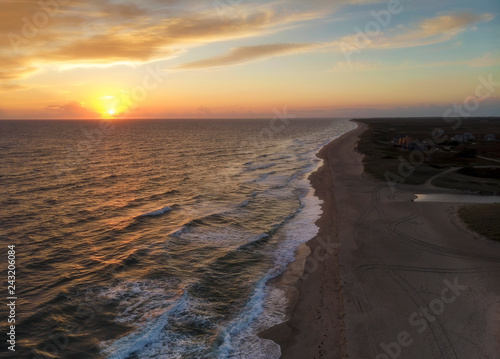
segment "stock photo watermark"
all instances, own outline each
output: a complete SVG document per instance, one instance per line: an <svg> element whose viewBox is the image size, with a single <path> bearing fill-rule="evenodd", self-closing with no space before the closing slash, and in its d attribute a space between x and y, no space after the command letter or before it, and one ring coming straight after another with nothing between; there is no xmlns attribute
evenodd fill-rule
<svg viewBox="0 0 500 359"><path fill-rule="evenodd" d="M214 0L213 3L214 8L221 19L223 19L229 15L227 14L234 13L236 10L237 6L241 5L243 2L243 0Z"/></svg>
<svg viewBox="0 0 500 359"><path fill-rule="evenodd" d="M67 174L77 169L82 163L85 160L97 150L102 143L106 135L114 131L115 127L110 120L101 120L98 128L95 128L91 130L82 130L83 136L84 138L77 143L75 147L68 147L66 156L64 160L57 163L53 163L53 169L58 179L62 179Z"/></svg>
<svg viewBox="0 0 500 359"><path fill-rule="evenodd" d="M396 183L404 183L415 171L420 166L425 163L426 159L433 155L437 150L438 146L446 142L451 138L440 128L435 128L431 133L431 138L426 139L421 141L415 140L415 148L411 150L407 160L402 155L398 156L399 166L396 174L390 171L386 171L384 176L391 191L396 192ZM491 97L491 96L500 85L500 82L493 80L493 73L486 76L479 76L478 79L479 84L475 87L474 96L469 96L461 103L456 103L443 113L443 121L452 125L451 129L456 131L462 126L464 118L471 117L473 113L479 109L481 102Z"/></svg>
<svg viewBox="0 0 500 359"><path fill-rule="evenodd" d="M49 341L39 348L30 350L32 355L31 359L46 359L56 357L69 347L71 336L84 333L84 329L94 321L98 313L102 312L103 308L95 304L91 295L93 291L87 291L84 302L77 304L75 321L62 330L49 333ZM82 130L83 138L75 147L68 150L68 154L64 162L53 164L54 170L59 178L68 173L76 169L85 160L101 146L106 136L113 132L116 128L111 119L102 119L98 127L90 130ZM157 65L156 68L148 67L140 85L135 86L128 92L122 92L121 96L117 98L113 97L112 107L109 108L114 113L121 110L119 114L123 115L135 108L148 97L150 91L157 89L163 81L166 75ZM126 270L126 266L115 270L116 273Z"/></svg>
<svg viewBox="0 0 500 359"><path fill-rule="evenodd" d="M296 118L296 115L289 113L287 106L284 106L282 110L275 108L273 110L274 115L269 121L268 126L262 128L259 132L257 136L252 136L241 142L241 147L248 147L252 146L257 147L261 147L272 142L277 136L285 131L289 128L290 124L290 120Z"/></svg>
<svg viewBox="0 0 500 359"><path fill-rule="evenodd" d="M393 359L400 358L403 353L404 349L409 347L414 343L416 334L423 334L430 326L430 324L436 321L438 317L444 313L447 305L454 303L457 299L468 287L459 283L457 276L452 283L447 278L443 282L445 286L441 291L439 297L432 300L425 306L419 307L418 311L413 312L408 318L408 324L417 332L412 335L409 331L402 331L398 333L394 341L387 343L381 342L380 346L382 350L374 359Z"/></svg>
<svg viewBox="0 0 500 359"><path fill-rule="evenodd" d="M403 1L397 0L389 0L387 3L387 8L379 11L370 10L370 13L372 20L366 23L363 30L359 26L354 27L355 34L351 36L352 42L343 41L340 46L345 57L348 62L352 63L352 55L361 53L362 50L366 48L371 44L373 39L383 34L384 29L388 27L392 21L393 17L403 12L405 2L411 2L414 0L407 0Z"/></svg>
<svg viewBox="0 0 500 359"><path fill-rule="evenodd" d="M15 352L16 342L16 303L17 299L16 290L16 249L15 245L8 245L7 258L7 300L8 316L7 321L9 325L7 335L8 350Z"/></svg>
<svg viewBox="0 0 500 359"><path fill-rule="evenodd" d="M329 236L328 235L325 241L322 237L318 237L314 240L316 240L317 244L312 252L308 257L306 261L305 266L304 275L301 277L306 281L311 275L317 271L319 264L327 260L330 256L334 254L336 250L340 247L340 244L335 242L334 239Z"/></svg>
<svg viewBox="0 0 500 359"><path fill-rule="evenodd" d="M69 347L70 341L70 336L78 335L84 333L84 329L94 321L98 312L102 312L103 308L91 303L87 297L85 302L78 305L75 315L83 320L83 324L80 322L74 321L68 324L63 330L55 331L50 331L49 336L50 342L44 344L39 350L34 349L30 350L32 355L29 359L46 359L58 357L63 351Z"/></svg>
<svg viewBox="0 0 500 359"><path fill-rule="evenodd" d="M83 138L73 147L68 148L67 154L65 159L58 163L53 163L53 168L58 178L59 178L76 169L93 153L102 145L104 138L114 131L116 128L111 119L101 119L99 127L91 130L82 130ZM129 91L120 91L120 97L110 96L111 103L108 109L108 115L115 117L120 116L122 117L138 107L140 103L146 100L150 92L156 90L161 84L166 76L165 72L158 65L154 68L150 66L146 67L145 74L140 84L135 86Z"/></svg>
<svg viewBox="0 0 500 359"><path fill-rule="evenodd" d="M30 16L23 16L20 20L21 23L19 32L11 32L6 35L10 42L12 48L16 53L20 51L21 46L29 44L30 40L36 37L42 29L48 26L50 20L59 14L62 10L62 6L67 5L72 1L70 0L40 0L37 2L39 9Z"/></svg>
<svg viewBox="0 0 500 359"><path fill-rule="evenodd" d="M148 97L150 92L156 90L163 82L167 74L165 73L158 63L154 69L151 65L146 67L146 74L144 75L140 84L135 86L129 91L120 91L119 97L114 97L110 109L114 112L110 115L122 116L127 114L138 107L140 103L145 101Z"/></svg>

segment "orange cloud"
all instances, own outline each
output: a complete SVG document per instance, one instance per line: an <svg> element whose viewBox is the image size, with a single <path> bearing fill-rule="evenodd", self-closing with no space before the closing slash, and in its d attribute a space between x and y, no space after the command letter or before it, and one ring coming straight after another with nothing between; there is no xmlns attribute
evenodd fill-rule
<svg viewBox="0 0 500 359"><path fill-rule="evenodd" d="M0 92L7 91L17 91L22 90L26 88L25 86L15 84L7 83L2 83L4 84L0 84Z"/></svg>
<svg viewBox="0 0 500 359"><path fill-rule="evenodd" d="M64 63L65 66L100 65L107 65L121 62L141 63L168 58L180 53L182 48L199 44L260 35L280 30L284 26L316 18L321 15L308 12L304 13L282 15L268 7L246 9L244 14L236 13L229 17L219 17L211 4L207 5L209 10L196 7L197 11L187 11L189 1L172 0L165 2L146 0L139 5L127 4L116 4L109 0L98 1L24 0L20 2L11 1L0 14L0 30L7 35L0 38L0 56L4 65L0 72L0 80L15 80L31 73L44 66Z"/></svg>
<svg viewBox="0 0 500 359"><path fill-rule="evenodd" d="M412 27L404 28L398 28L399 35L386 36L382 33L362 45L368 48L396 48L420 46L442 42L449 40L465 30L469 26L479 22L492 20L494 15L488 14L457 13L457 14L446 15L424 20ZM350 35L332 43L298 43L261 45L235 48L222 55L180 65L176 69L194 69L215 67L239 64L275 56L279 56L325 48L332 46L342 49L359 47L359 38L355 35ZM333 72L358 71L368 71L379 69L382 65L370 63L338 63L334 68ZM360 1L361 4L369 1ZM358 3L354 1L349 3Z"/></svg>
<svg viewBox="0 0 500 359"><path fill-rule="evenodd" d="M232 49L227 53L223 55L189 63L184 64L177 67L179 69L194 69L232 65L244 63L270 57L287 55L305 51L316 47L319 45L312 43L280 43L274 44L241 47Z"/></svg>
<svg viewBox="0 0 500 359"><path fill-rule="evenodd" d="M2 65L0 68L0 81L6 81L15 79L23 77L36 71L37 68L29 65L27 59L21 56L17 57L13 56L4 56L0 55L0 64Z"/></svg>
<svg viewBox="0 0 500 359"><path fill-rule="evenodd" d="M51 117L72 118L91 118L98 117L99 114L87 108L79 102L74 101L63 105L53 105L47 106L44 110L50 113Z"/></svg>

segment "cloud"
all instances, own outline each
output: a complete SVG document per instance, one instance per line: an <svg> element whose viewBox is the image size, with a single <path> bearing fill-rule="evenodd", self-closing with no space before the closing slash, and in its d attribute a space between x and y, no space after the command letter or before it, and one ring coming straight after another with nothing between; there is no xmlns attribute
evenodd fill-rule
<svg viewBox="0 0 500 359"><path fill-rule="evenodd" d="M276 44L272 44L240 47L231 49L228 53L218 56L201 60L180 65L176 69L196 69L234 65L271 57L288 55L310 50L318 46L317 44L311 43L278 43Z"/></svg>
<svg viewBox="0 0 500 359"><path fill-rule="evenodd" d="M373 38L368 38L367 42L360 44L359 35L350 35L332 43L282 43L234 48L225 54L214 57L179 65L175 69L197 69L235 65L266 58L316 50L320 48L327 48L332 46L345 50L349 48L359 49L360 47L375 48L396 48L420 46L437 43L449 40L466 30L468 26L476 23L493 19L493 15L489 14L478 15L470 13L457 13L426 19L410 27L399 27L397 31L392 31L387 35L381 34ZM340 62L331 71L336 72L359 71L371 71L382 68L381 63L345 62Z"/></svg>
<svg viewBox="0 0 500 359"><path fill-rule="evenodd" d="M447 61L431 62L414 62L408 61L397 64L383 64L379 62L346 61L337 63L329 72L353 72L374 71L378 70L385 71L394 71L421 68L458 66L479 67L487 67L500 65L500 56L488 53L480 57L470 60Z"/></svg>
<svg viewBox="0 0 500 359"><path fill-rule="evenodd" d="M51 117L74 118L93 118L99 115L95 112L90 110L83 105L85 104L75 101L60 105L50 105L44 108L45 111L50 113Z"/></svg>
<svg viewBox="0 0 500 359"><path fill-rule="evenodd" d="M0 72L0 81L7 81L16 79L24 77L37 71L37 67L29 65L27 59L21 56L17 57L11 56L2 56L0 53L0 65L1 63Z"/></svg>
<svg viewBox="0 0 500 359"><path fill-rule="evenodd" d="M474 59L467 62L468 65L472 67L486 67L500 65L500 55L495 55L491 53L488 53L483 56L479 58Z"/></svg>
<svg viewBox="0 0 500 359"><path fill-rule="evenodd" d="M415 31L416 37L430 37L443 34L454 35L464 30L468 26L479 22L492 20L494 16L490 14L485 14L479 15L468 12L458 13L449 15L445 15L425 20L420 23L416 32Z"/></svg>
<svg viewBox="0 0 500 359"><path fill-rule="evenodd" d="M19 91L27 88L26 86L15 84L7 83L3 83L1 84L0 85L0 92L4 92Z"/></svg>
<svg viewBox="0 0 500 359"><path fill-rule="evenodd" d="M108 65L118 63L141 63L170 58L179 54L185 48L207 43L261 35L279 31L302 21L314 19L323 16L321 12L309 11L280 13L269 4L251 3L241 4L242 12L235 12L227 16L219 17L212 1L205 4L189 0L170 0L166 1L146 0L137 5L116 2L111 0L91 1L74 0L65 5L60 5L57 1L49 2L56 5L52 7L43 7L38 0L24 0L20 2L10 2L6 10L0 13L0 31L7 35L0 38L0 57L11 65L5 66L0 71L0 80L9 80L19 78L36 71L42 67L64 63L65 67L91 65Z"/></svg>
<svg viewBox="0 0 500 359"><path fill-rule="evenodd" d="M63 1L36 0L10 1L0 15L0 32L8 36L0 36L0 81L14 81L28 76L45 67L63 64L65 68L76 66L112 65L119 63L144 63L178 56L187 48L215 42L267 35L302 25L307 21L321 19L340 7L382 3L387 0L313 0L306 2L299 0L264 2L260 1L242 1L220 0L225 4L229 4L221 16L213 1L203 2L192 0L144 0L139 3L125 2L113 0L72 0L63 5ZM364 48L395 48L437 43L453 38L473 24L493 19L491 14L478 15L468 12L450 14L424 20L411 26L405 26L371 38ZM283 43L235 48L219 56L180 65L180 69L206 68L233 65L273 57L308 51L315 51L320 48L342 50L341 45L360 46L353 34L332 42L320 44L306 43ZM10 83L1 88L15 90L18 85ZM43 3L58 4L53 8L41 6Z"/></svg>
<svg viewBox="0 0 500 359"><path fill-rule="evenodd" d="M211 115L212 113L207 107L201 106L198 108L198 112L199 112L205 115Z"/></svg>
<svg viewBox="0 0 500 359"><path fill-rule="evenodd" d="M71 61L74 65L85 64L101 64L117 62L145 62L155 58L166 58L179 52L176 50L162 48L158 43L153 40L149 40L139 41L133 37L119 36L98 35L91 38L79 40L63 46L52 52L41 53L39 56L48 62L65 61Z"/></svg>
<svg viewBox="0 0 500 359"><path fill-rule="evenodd" d="M370 71L377 70L382 68L382 64L379 62L373 63L375 62L348 61L343 62L339 62L332 68L331 72L349 72Z"/></svg>
<svg viewBox="0 0 500 359"><path fill-rule="evenodd" d="M164 19L150 24L142 24L124 27L120 25L108 28L106 32L97 34L83 38L76 39L50 51L43 52L39 55L47 61L72 61L76 63L110 63L123 61L136 62L145 62L157 59L164 59L180 52L179 47L208 42L219 41L260 34L261 32L292 20L269 12L259 12L246 16L221 19L217 17L204 17L198 14L188 15L184 17Z"/></svg>
<svg viewBox="0 0 500 359"><path fill-rule="evenodd" d="M366 33L359 33L346 36L337 41L332 42L330 45L342 51L357 50L365 48L376 48L389 49L411 47L415 47L440 43L453 39L459 34L467 30L468 27L477 23L491 21L495 16L491 14L482 14L480 15L467 12L456 13L425 19L418 23L411 26L399 26L386 34L381 31L377 34L370 36Z"/></svg>

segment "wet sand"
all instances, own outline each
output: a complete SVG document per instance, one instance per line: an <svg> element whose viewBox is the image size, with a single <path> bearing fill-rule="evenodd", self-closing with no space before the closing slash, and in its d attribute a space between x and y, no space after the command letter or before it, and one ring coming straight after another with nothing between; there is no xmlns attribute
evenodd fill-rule
<svg viewBox="0 0 500 359"><path fill-rule="evenodd" d="M466 229L455 214L459 204L413 202L414 193L419 193L419 186L400 185L393 192L386 183L371 178L363 172L362 156L355 149L358 136L367 126L358 122L359 128L328 144L320 153L325 164L310 177L318 197L324 201L322 217L318 220L319 234L308 243L311 252L306 261L304 277L299 281L296 302L289 321L268 330L262 336L273 340L281 345L283 359L331 358L421 359L450 358L500 358L500 243L488 240Z"/></svg>

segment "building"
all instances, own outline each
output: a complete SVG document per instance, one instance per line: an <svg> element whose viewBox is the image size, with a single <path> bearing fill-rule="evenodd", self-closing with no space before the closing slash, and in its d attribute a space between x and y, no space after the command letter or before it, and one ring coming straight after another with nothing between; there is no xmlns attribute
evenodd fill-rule
<svg viewBox="0 0 500 359"><path fill-rule="evenodd" d="M463 134L456 135L450 138L451 141L455 141L461 143L465 142L472 141L476 140L476 138L472 133L466 132Z"/></svg>
<svg viewBox="0 0 500 359"><path fill-rule="evenodd" d="M476 138L472 133L466 132L463 134L464 138L464 142L471 141L477 140L476 139Z"/></svg>
<svg viewBox="0 0 500 359"><path fill-rule="evenodd" d="M465 142L464 139L463 135L456 135L450 138L452 139L449 139L453 142L458 142L460 143Z"/></svg>

